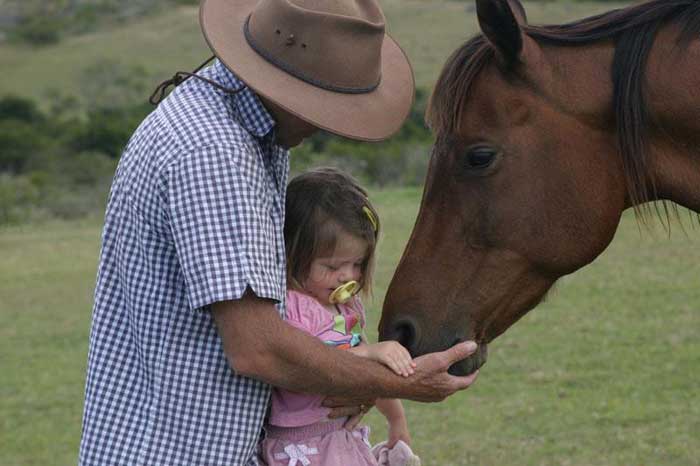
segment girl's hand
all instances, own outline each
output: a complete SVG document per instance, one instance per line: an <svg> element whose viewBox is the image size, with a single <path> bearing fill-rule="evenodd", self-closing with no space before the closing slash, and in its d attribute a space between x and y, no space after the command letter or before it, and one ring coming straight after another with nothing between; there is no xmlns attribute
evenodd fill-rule
<svg viewBox="0 0 700 466"><path fill-rule="evenodd" d="M367 345L368 357L387 366L397 374L406 377L413 374L416 366L407 350L402 345L395 341L386 341L374 344Z"/></svg>

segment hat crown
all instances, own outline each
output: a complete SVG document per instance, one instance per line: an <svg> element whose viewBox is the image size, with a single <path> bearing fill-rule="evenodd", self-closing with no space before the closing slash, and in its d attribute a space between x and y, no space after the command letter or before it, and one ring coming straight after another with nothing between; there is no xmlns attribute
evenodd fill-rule
<svg viewBox="0 0 700 466"><path fill-rule="evenodd" d="M385 30L384 16L375 0L260 0L250 14L244 26L246 40L253 50L272 64L299 79L322 89L343 93L367 93L375 89L381 81L381 53Z"/></svg>
<svg viewBox="0 0 700 466"><path fill-rule="evenodd" d="M377 24L384 25L384 17L382 12L377 3L371 0L288 0L289 3L305 10L312 11L322 14L326 14L344 16Z"/></svg>

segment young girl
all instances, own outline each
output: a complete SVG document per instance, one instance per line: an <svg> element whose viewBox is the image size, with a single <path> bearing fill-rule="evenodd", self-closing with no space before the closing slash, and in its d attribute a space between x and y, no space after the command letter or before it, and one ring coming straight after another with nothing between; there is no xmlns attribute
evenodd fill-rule
<svg viewBox="0 0 700 466"><path fill-rule="evenodd" d="M368 199L365 191L349 176L338 170L327 168L308 172L293 179L287 188L285 232L288 278L286 317L288 323L321 339L328 345L383 363L399 375L410 376L415 366L407 350L395 341L368 345L364 339L365 311L356 293L361 290L365 295L370 292L375 250L380 227L378 215ZM327 416L329 409L322 407L323 396L298 393L276 388L273 392L269 421L266 427L267 436L260 446L263 463L276 466L312 466L419 465L418 458L409 450L410 438L402 406L398 399L378 399L376 405L389 422L389 439L384 446L370 450L367 427L359 427L351 431L344 429L345 418L330 420Z"/></svg>

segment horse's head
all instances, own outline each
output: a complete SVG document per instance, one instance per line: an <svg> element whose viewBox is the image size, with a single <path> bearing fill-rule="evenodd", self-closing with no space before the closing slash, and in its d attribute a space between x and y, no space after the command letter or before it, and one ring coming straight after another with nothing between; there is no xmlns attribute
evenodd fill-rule
<svg viewBox="0 0 700 466"><path fill-rule="evenodd" d="M580 66L576 80L560 81L571 70L566 66L573 57L560 58L525 34L525 14L519 4L502 0L477 0L477 11L482 34L455 52L445 65L432 96L427 118L437 138L432 154L420 211L411 237L388 291L380 325L380 338L400 340L414 356L446 348L458 341L474 339L482 348L473 357L451 368L454 373L468 374L484 364L487 344L540 302L554 281L592 261L611 241L626 203L625 180L616 151L614 131L610 129L610 86L595 63L588 69ZM580 61L589 58L581 52Z"/></svg>

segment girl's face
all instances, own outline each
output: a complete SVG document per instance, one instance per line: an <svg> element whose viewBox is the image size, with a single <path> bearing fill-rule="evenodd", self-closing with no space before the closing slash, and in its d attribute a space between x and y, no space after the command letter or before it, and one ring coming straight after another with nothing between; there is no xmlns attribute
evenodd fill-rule
<svg viewBox="0 0 700 466"><path fill-rule="evenodd" d="M328 257L317 257L312 260L308 278L303 284L306 291L325 306L331 306L329 299L330 294L339 286L351 280L360 281L362 277L362 265L366 259L368 248L367 242L363 239L342 231L338 235L335 252Z"/></svg>

